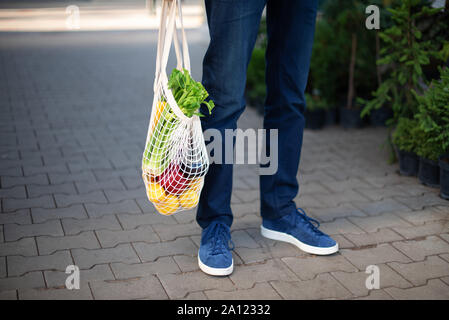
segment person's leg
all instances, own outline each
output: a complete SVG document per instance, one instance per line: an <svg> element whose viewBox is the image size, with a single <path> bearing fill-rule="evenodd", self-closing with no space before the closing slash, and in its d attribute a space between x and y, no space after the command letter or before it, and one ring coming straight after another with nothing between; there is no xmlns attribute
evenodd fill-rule
<svg viewBox="0 0 449 320"><path fill-rule="evenodd" d="M244 94L247 68L256 39L262 13L266 0L205 0L208 24L211 40L203 62L203 77L202 82L215 104L212 114L201 118L203 130L214 128L219 130L222 134L222 141L224 146L224 129L236 129L236 123L245 106ZM232 188L232 164L226 164L211 164L209 168L201 195L197 215L197 222L204 229L213 221L220 221L231 227L233 219L230 204ZM208 115L207 111L202 109L202 113Z"/></svg>
<svg viewBox="0 0 449 320"><path fill-rule="evenodd" d="M267 94L264 121L264 129L278 129L278 171L273 175L260 175L261 209L262 218L275 219L291 213L296 210L294 199L298 192L299 186L296 178L299 165L305 121L304 117L305 103L304 93L307 81L313 41L317 8L317 0L267 0L267 20L268 46L266 54L266 74ZM266 149L269 150L269 142Z"/></svg>
<svg viewBox="0 0 449 320"><path fill-rule="evenodd" d="M319 222L311 218L301 209L297 209L293 199L297 194L299 186L296 178L300 158L305 120L304 113L306 107L304 93L307 81L313 41L317 6L317 0L268 0L267 11L268 47L266 55L267 63L267 95L264 122L264 129L278 129L278 171L272 176L261 176L261 209L262 219L261 234L268 238L292 243L305 252L321 255L329 255L338 251L338 243L330 237L318 229Z"/></svg>

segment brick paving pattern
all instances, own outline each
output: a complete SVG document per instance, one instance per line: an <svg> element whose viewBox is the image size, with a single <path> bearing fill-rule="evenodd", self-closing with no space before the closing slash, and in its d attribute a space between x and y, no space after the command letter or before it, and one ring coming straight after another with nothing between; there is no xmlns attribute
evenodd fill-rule
<svg viewBox="0 0 449 320"><path fill-rule="evenodd" d="M140 164L150 111L156 35L154 31L136 32L0 34L0 191L1 203L0 226L0 299L376 299L449 299L449 202L438 197L438 190L423 186L414 178L398 176L397 165L387 165L388 153L382 146L388 132L383 127L346 131L335 126L321 131L306 131L299 175L301 188L296 203L321 222L322 230L331 234L340 242L340 253L327 257L305 254L289 244L263 239L260 234L258 171L256 166L236 166L232 201L235 217L232 234L236 247L234 251L235 271L231 276L222 278L209 277L199 270L196 260L201 231L195 221L193 210L166 217L157 214L146 198L140 175ZM200 80L201 59L207 44L201 31L190 31L194 76ZM80 269L81 289L65 290L66 266L75 263ZM367 266L375 264L380 269L380 289L368 290L365 285ZM239 123L240 128L260 128L263 119L253 110L248 108Z"/></svg>

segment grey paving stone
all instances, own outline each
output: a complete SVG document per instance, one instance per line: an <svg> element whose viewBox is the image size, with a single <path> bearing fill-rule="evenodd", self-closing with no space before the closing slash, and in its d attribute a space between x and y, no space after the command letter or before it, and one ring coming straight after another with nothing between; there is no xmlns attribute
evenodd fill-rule
<svg viewBox="0 0 449 320"><path fill-rule="evenodd" d="M0 256L7 256L16 255L29 256L38 255L35 239L30 237L28 238L23 238L17 241L0 243Z"/></svg>
<svg viewBox="0 0 449 320"><path fill-rule="evenodd" d="M119 190L124 190L125 188L121 179L116 178L114 179L96 182L88 181L81 181L75 182L76 187L78 191L80 194L89 193L93 191L108 190L108 189Z"/></svg>
<svg viewBox="0 0 449 320"><path fill-rule="evenodd" d="M140 214L141 210L137 204L134 200L125 200L117 203L99 204L89 203L85 204L86 209L90 217L100 217L104 215L108 215L121 213L125 213L132 214L130 213Z"/></svg>
<svg viewBox="0 0 449 320"><path fill-rule="evenodd" d="M341 218L353 216L366 216L361 210L355 207L349 203L345 203L347 204L342 204L336 207L324 208L311 208L308 212L308 214L318 219L319 221L328 222L332 221L338 218Z"/></svg>
<svg viewBox="0 0 449 320"><path fill-rule="evenodd" d="M412 211L400 211L395 213L400 216L404 219L416 225L421 225L427 222L445 220L449 220L449 212L442 211L435 207L431 207L420 210Z"/></svg>
<svg viewBox="0 0 449 320"><path fill-rule="evenodd" d="M356 245L345 237L346 236L340 235L332 235L332 238L338 243L339 249L343 249L352 248L356 247Z"/></svg>
<svg viewBox="0 0 449 320"><path fill-rule="evenodd" d="M280 281L278 280L269 282L284 299L292 300L305 299L320 299L331 298L342 299L351 297L351 293L339 283L329 274L320 274L314 280L300 281Z"/></svg>
<svg viewBox="0 0 449 320"><path fill-rule="evenodd" d="M387 228L381 228L377 231L368 233L360 234L345 234L345 237L355 244L356 246L363 247L361 246L376 245L382 243L386 243L394 241L403 240L403 238L397 233Z"/></svg>
<svg viewBox="0 0 449 320"><path fill-rule="evenodd" d="M255 201L251 202L231 205L232 210L234 217L240 217L250 213L259 213L260 211L260 205L259 201Z"/></svg>
<svg viewBox="0 0 449 320"><path fill-rule="evenodd" d="M141 242L145 242L149 243L160 242L160 240L153 230L151 226L142 226L132 230L123 230L119 231L105 230L101 230L95 231L102 247L105 248L109 247L113 247L120 243Z"/></svg>
<svg viewBox="0 0 449 320"><path fill-rule="evenodd" d="M159 214L151 213L146 214L117 214L117 217L124 229L134 229L139 226L147 225L162 224L177 224L176 219L172 216L164 216Z"/></svg>
<svg viewBox="0 0 449 320"><path fill-rule="evenodd" d="M134 247L142 261L147 262L151 262L155 260L160 257L176 255L181 254L196 256L198 251L197 247L194 244L189 238L179 238L173 241L154 243L144 243L142 242L134 243Z"/></svg>
<svg viewBox="0 0 449 320"><path fill-rule="evenodd" d="M83 171L85 172L73 173L68 174L66 173L51 173L50 172L49 177L51 184L59 184L71 182L88 181L92 182L96 182L96 181L95 177L91 171Z"/></svg>
<svg viewBox="0 0 449 320"><path fill-rule="evenodd" d="M110 202L117 202L125 200L143 198L147 197L146 196L145 189L142 182L142 187L138 189L128 190L119 191L117 190L106 190L104 191L106 195L106 196Z"/></svg>
<svg viewBox="0 0 449 320"><path fill-rule="evenodd" d="M70 195L56 194L54 195L56 203L58 207L65 207L70 206L74 204L91 203L107 203L107 199L105 197L103 192L101 191L97 191L86 194L80 195Z"/></svg>
<svg viewBox="0 0 449 320"><path fill-rule="evenodd" d="M4 176L0 177L1 184L2 188L9 188L15 186L28 185L32 184L43 185L47 185L49 184L48 179L46 174L38 174L36 175L24 177L16 177Z"/></svg>
<svg viewBox="0 0 449 320"><path fill-rule="evenodd" d="M98 230L104 229L111 230L122 230L122 229L115 216L104 216L100 218L78 219L74 219L70 218L61 220L64 230L66 235L72 235L77 234L83 231Z"/></svg>
<svg viewBox="0 0 449 320"><path fill-rule="evenodd" d="M100 169L94 170L93 171L99 182L100 181L109 180L113 178L126 177L134 177L137 179L141 179L141 173L140 169L134 168L125 168L123 169L112 169L104 170Z"/></svg>
<svg viewBox="0 0 449 320"><path fill-rule="evenodd" d="M173 273L177 273L181 271L175 262L172 257L162 257L153 262L140 263L134 264L116 263L112 263L111 266L115 276L118 279L126 279L140 277L147 277L151 275Z"/></svg>
<svg viewBox="0 0 449 320"><path fill-rule="evenodd" d="M202 292L201 291L197 292L193 292L188 294L183 298L179 299L180 300L206 300L208 299L206 295Z"/></svg>
<svg viewBox="0 0 449 320"><path fill-rule="evenodd" d="M158 213L153 204L146 198L139 198L135 199L140 208L142 209L143 213L147 213L156 214L162 216L162 215ZM166 217L168 216L163 216Z"/></svg>
<svg viewBox="0 0 449 320"><path fill-rule="evenodd" d="M41 208L32 208L31 213L34 223L41 223L49 220L73 218L78 219L84 219L88 218L85 208L80 204L74 205L68 207L47 209Z"/></svg>
<svg viewBox="0 0 449 320"><path fill-rule="evenodd" d="M253 202L260 199L260 194L259 190L247 190L244 192L233 192L233 196L237 197L241 202L242 203L246 203Z"/></svg>
<svg viewBox="0 0 449 320"><path fill-rule="evenodd" d="M0 175L3 176L15 177L19 177L23 176L22 170L20 166L16 165L17 166L7 167L0 167Z"/></svg>
<svg viewBox="0 0 449 320"><path fill-rule="evenodd" d="M88 282L92 281L105 280L113 280L115 279L110 267L106 264L100 264L96 265L89 269L80 269L80 273L79 277L80 283L80 287L86 287ZM48 287L53 288L65 288L65 282L69 274L66 274L65 271L44 271L45 279Z"/></svg>
<svg viewBox="0 0 449 320"><path fill-rule="evenodd" d="M55 165L35 166L30 166L24 165L23 167L24 175L26 176L30 176L45 173L43 174L50 173L68 173L68 169L66 165L62 164L53 164Z"/></svg>
<svg viewBox="0 0 449 320"><path fill-rule="evenodd" d="M375 289L368 289L366 285L367 278L371 276L371 272L368 273L367 274L365 270L357 272L352 272L336 271L331 273L337 280L355 296L367 296L371 290L377 290ZM382 288L390 287L407 288L412 287L412 284L388 266L384 264L378 264L376 265L379 269L379 286L382 290Z"/></svg>
<svg viewBox="0 0 449 320"><path fill-rule="evenodd" d="M436 194L430 193L426 193L426 194L419 196L397 197L394 198L408 207L414 210L419 210L429 206L433 206L442 205L447 206L447 200L445 200L441 198Z"/></svg>
<svg viewBox="0 0 449 320"><path fill-rule="evenodd" d="M65 288L55 289L19 289L18 294L19 300L93 300L92 295L88 286L86 285L84 286L80 286L80 289L75 289L69 290Z"/></svg>
<svg viewBox="0 0 449 320"><path fill-rule="evenodd" d="M154 276L144 278L123 280L107 281L92 281L90 284L95 299L100 300L111 300L134 299L146 298L153 299L166 299L168 298L158 279Z"/></svg>
<svg viewBox="0 0 449 320"><path fill-rule="evenodd" d="M81 269L91 268L93 266L97 264L110 263L114 262L135 263L141 262L135 252L132 248L130 244L120 244L113 248L97 249L90 250L84 249L72 249L72 254L75 264Z"/></svg>
<svg viewBox="0 0 449 320"><path fill-rule="evenodd" d="M101 247L95 235L92 231L87 231L73 236L54 237L48 236L40 236L36 237L37 246L38 246L40 255L45 255L50 254L56 251L61 250L77 248L92 249L97 249Z"/></svg>
<svg viewBox="0 0 449 320"><path fill-rule="evenodd" d="M65 184L49 185L28 185L27 188L28 193L30 197L35 197L43 195L60 194L73 195L77 194L75 187L73 183L63 183Z"/></svg>
<svg viewBox="0 0 449 320"><path fill-rule="evenodd" d="M374 289L370 291L369 295L361 297L356 298L353 300L392 300L392 297L382 289Z"/></svg>
<svg viewBox="0 0 449 320"><path fill-rule="evenodd" d="M196 222L194 222L187 224L175 224L177 225L169 224L153 224L152 227L154 231L158 234L162 241L169 241L174 240L179 237L182 237L192 235L200 235L202 230L201 229Z"/></svg>
<svg viewBox="0 0 449 320"><path fill-rule="evenodd" d="M408 207L392 198L388 198L386 199L377 201L365 202L351 202L358 208L369 215L377 215L382 213L391 212L410 210Z"/></svg>
<svg viewBox="0 0 449 320"><path fill-rule="evenodd" d="M286 257L281 259L292 271L296 273L301 280L309 280L315 278L318 274L327 273L333 271L357 272L357 270L344 256L337 254L336 255L326 256L313 256L313 255L301 257Z"/></svg>
<svg viewBox="0 0 449 320"><path fill-rule="evenodd" d="M31 218L30 211L29 209L20 209L22 210L18 210L11 213L4 213L0 214L0 224L7 224L11 223L22 224L31 224L32 222Z"/></svg>
<svg viewBox="0 0 449 320"><path fill-rule="evenodd" d="M62 236L63 232L60 221L57 220L53 220L42 223L26 225L10 224L4 225L4 233L5 241L15 241L25 237L29 237L43 235Z"/></svg>
<svg viewBox="0 0 449 320"><path fill-rule="evenodd" d="M195 272L176 274L164 274L158 276L162 284L170 299L179 299L185 297L188 293L198 291L215 289L228 290L226 291L236 289L228 277L222 278L214 277L207 275L201 271L197 271Z"/></svg>
<svg viewBox="0 0 449 320"><path fill-rule="evenodd" d="M35 198L23 199L16 199L8 198L3 200L3 212L11 212L19 209L32 208L55 208L55 203L52 196L48 195L44 195Z"/></svg>
<svg viewBox="0 0 449 320"><path fill-rule="evenodd" d="M382 228L393 227L399 226L400 227L408 227L412 226L411 224L397 216L391 213L385 213L379 216L361 217L349 217L348 219L355 224L367 232L375 232Z"/></svg>
<svg viewBox="0 0 449 320"><path fill-rule="evenodd" d="M340 218L330 222L321 223L320 230L330 235L339 234L346 234L350 233L355 234L361 234L365 233L363 230L345 218Z"/></svg>
<svg viewBox="0 0 449 320"><path fill-rule="evenodd" d="M325 207L336 207L344 203L351 203L358 202L363 203L369 201L369 199L356 191L352 190L346 190L339 193L334 193L326 195L322 195L318 194L314 196L319 202L324 204Z"/></svg>
<svg viewBox="0 0 449 320"><path fill-rule="evenodd" d="M15 186L15 187L0 189L0 198L3 199L7 198L22 199L27 197L25 187L23 186Z"/></svg>
<svg viewBox="0 0 449 320"><path fill-rule="evenodd" d="M265 282L273 280L277 280L292 281L298 280L294 273L281 261L276 259L272 259L262 264L246 265L240 266L239 268L235 268L234 272L229 276L234 284L239 288L250 288L257 282Z"/></svg>
<svg viewBox="0 0 449 320"><path fill-rule="evenodd" d="M188 272L195 271L199 270L198 259L198 257L183 255L176 255L172 257L182 272ZM234 259L234 265L236 265L236 261ZM234 252L233 251L233 256L235 256Z"/></svg>
<svg viewBox="0 0 449 320"><path fill-rule="evenodd" d="M22 276L18 277L14 277L0 278L0 292L5 291L14 290L24 288L41 288L45 287L45 284L42 272L39 271L35 272L30 272Z"/></svg>
<svg viewBox="0 0 449 320"><path fill-rule="evenodd" d="M0 291L0 300L17 300L17 291L15 290L10 290L6 291Z"/></svg>
<svg viewBox="0 0 449 320"><path fill-rule="evenodd" d="M418 286L425 285L429 279L442 277L449 276L449 263L445 261L437 256L428 256L425 260L421 262L405 263L400 263L394 262L387 264L392 268L415 285Z"/></svg>
<svg viewBox="0 0 449 320"><path fill-rule="evenodd" d="M7 276L6 258L7 257L0 257L0 278L3 278Z"/></svg>
<svg viewBox="0 0 449 320"><path fill-rule="evenodd" d="M438 279L433 279L428 281L426 285L407 289L389 288L384 290L395 299L400 300L445 300L449 299L449 286L445 284L445 283Z"/></svg>
<svg viewBox="0 0 449 320"><path fill-rule="evenodd" d="M428 236L427 238L418 240L411 240L396 242L393 243L393 246L415 261L422 261L427 256L442 253L449 253L449 243L446 242L435 236Z"/></svg>
<svg viewBox="0 0 449 320"><path fill-rule="evenodd" d="M449 220L440 220L442 221L428 222L423 225L408 227L393 227L393 230L400 234L405 238L410 239L437 234L449 231Z"/></svg>
<svg viewBox="0 0 449 320"><path fill-rule="evenodd" d="M254 287L249 289L243 289L232 291L225 291L217 289L211 290L206 290L205 294L209 299L216 300L277 300L282 299L280 295L267 283L256 283Z"/></svg>
<svg viewBox="0 0 449 320"><path fill-rule="evenodd" d="M387 198L391 198L395 196L409 196L410 194L403 187L402 189L400 185L395 185L391 186L387 186L382 188L370 188L362 187L357 189L357 191L364 195L366 197L371 200L376 201L382 200Z"/></svg>
<svg viewBox="0 0 449 320"><path fill-rule="evenodd" d="M259 248L261 246L244 230L237 230L231 232L231 236L232 240L234 243L235 247L255 248Z"/></svg>
<svg viewBox="0 0 449 320"><path fill-rule="evenodd" d="M374 247L370 247L362 249L344 249L340 250L341 254L344 256L354 265L360 270L365 270L368 265L376 265L381 263L397 261L398 262L412 262L409 258L389 244L381 244Z"/></svg>
<svg viewBox="0 0 449 320"><path fill-rule="evenodd" d="M34 256L30 257L16 256L8 256L8 276L20 276L25 274L26 272L44 270L65 270L67 266L73 264L69 251L60 251L50 255Z"/></svg>

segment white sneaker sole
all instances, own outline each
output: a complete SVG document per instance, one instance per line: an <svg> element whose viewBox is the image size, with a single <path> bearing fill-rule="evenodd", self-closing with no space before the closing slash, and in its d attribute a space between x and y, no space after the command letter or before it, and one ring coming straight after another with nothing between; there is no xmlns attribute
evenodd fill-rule
<svg viewBox="0 0 449 320"><path fill-rule="evenodd" d="M208 266L201 262L199 255L198 253L198 263L201 270L207 274L215 276L225 276L230 275L233 271L233 259L231 266L227 268L213 268Z"/></svg>
<svg viewBox="0 0 449 320"><path fill-rule="evenodd" d="M265 228L261 224L261 235L269 239L281 241L285 242L290 243L296 246L301 250L308 253L318 255L329 255L335 253L339 250L338 243L331 247L321 248L323 247L316 247L308 245L300 241L294 237L288 234L272 230Z"/></svg>

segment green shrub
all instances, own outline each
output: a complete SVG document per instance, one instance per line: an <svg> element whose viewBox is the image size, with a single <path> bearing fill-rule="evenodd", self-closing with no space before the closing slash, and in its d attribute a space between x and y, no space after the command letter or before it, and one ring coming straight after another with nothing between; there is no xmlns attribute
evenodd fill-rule
<svg viewBox="0 0 449 320"><path fill-rule="evenodd" d="M417 149L417 138L419 127L418 121L414 119L406 118L399 118L397 125L393 133L392 138L393 143L398 149L402 151L416 153Z"/></svg>
<svg viewBox="0 0 449 320"><path fill-rule="evenodd" d="M374 109L378 109L389 103L393 109L394 117L390 123L396 123L400 117L413 117L417 110L417 102L411 91L422 92L422 87L419 80L424 80L423 75L422 66L429 64L431 56L439 56L431 40L423 40L418 20L425 16L428 17L436 14L442 10L430 8L426 1L418 0L404 0L397 3L399 5L386 9L391 13L394 24L389 28L379 34L383 43L383 47L380 52L381 58L376 62L380 65L384 65L389 69L389 74L388 78L384 80L373 94L373 98L369 101L361 101L365 106L361 115L363 116L370 113Z"/></svg>
<svg viewBox="0 0 449 320"><path fill-rule="evenodd" d="M306 102L306 106L308 111L325 110L328 108L328 103L321 97L316 95L312 95L307 93L305 94Z"/></svg>
<svg viewBox="0 0 449 320"><path fill-rule="evenodd" d="M247 72L247 97L250 104L254 106L259 108L263 106L266 94L265 73L265 48L255 48L252 54L252 57L249 64Z"/></svg>
<svg viewBox="0 0 449 320"><path fill-rule="evenodd" d="M419 122L419 127L422 132L422 138L425 139L418 148L417 153L421 156L433 160L437 160L440 155L449 151L449 67L439 68L440 74L440 80L433 80L430 86L423 95L418 95L415 91L414 94L418 102L418 111L416 118Z"/></svg>

